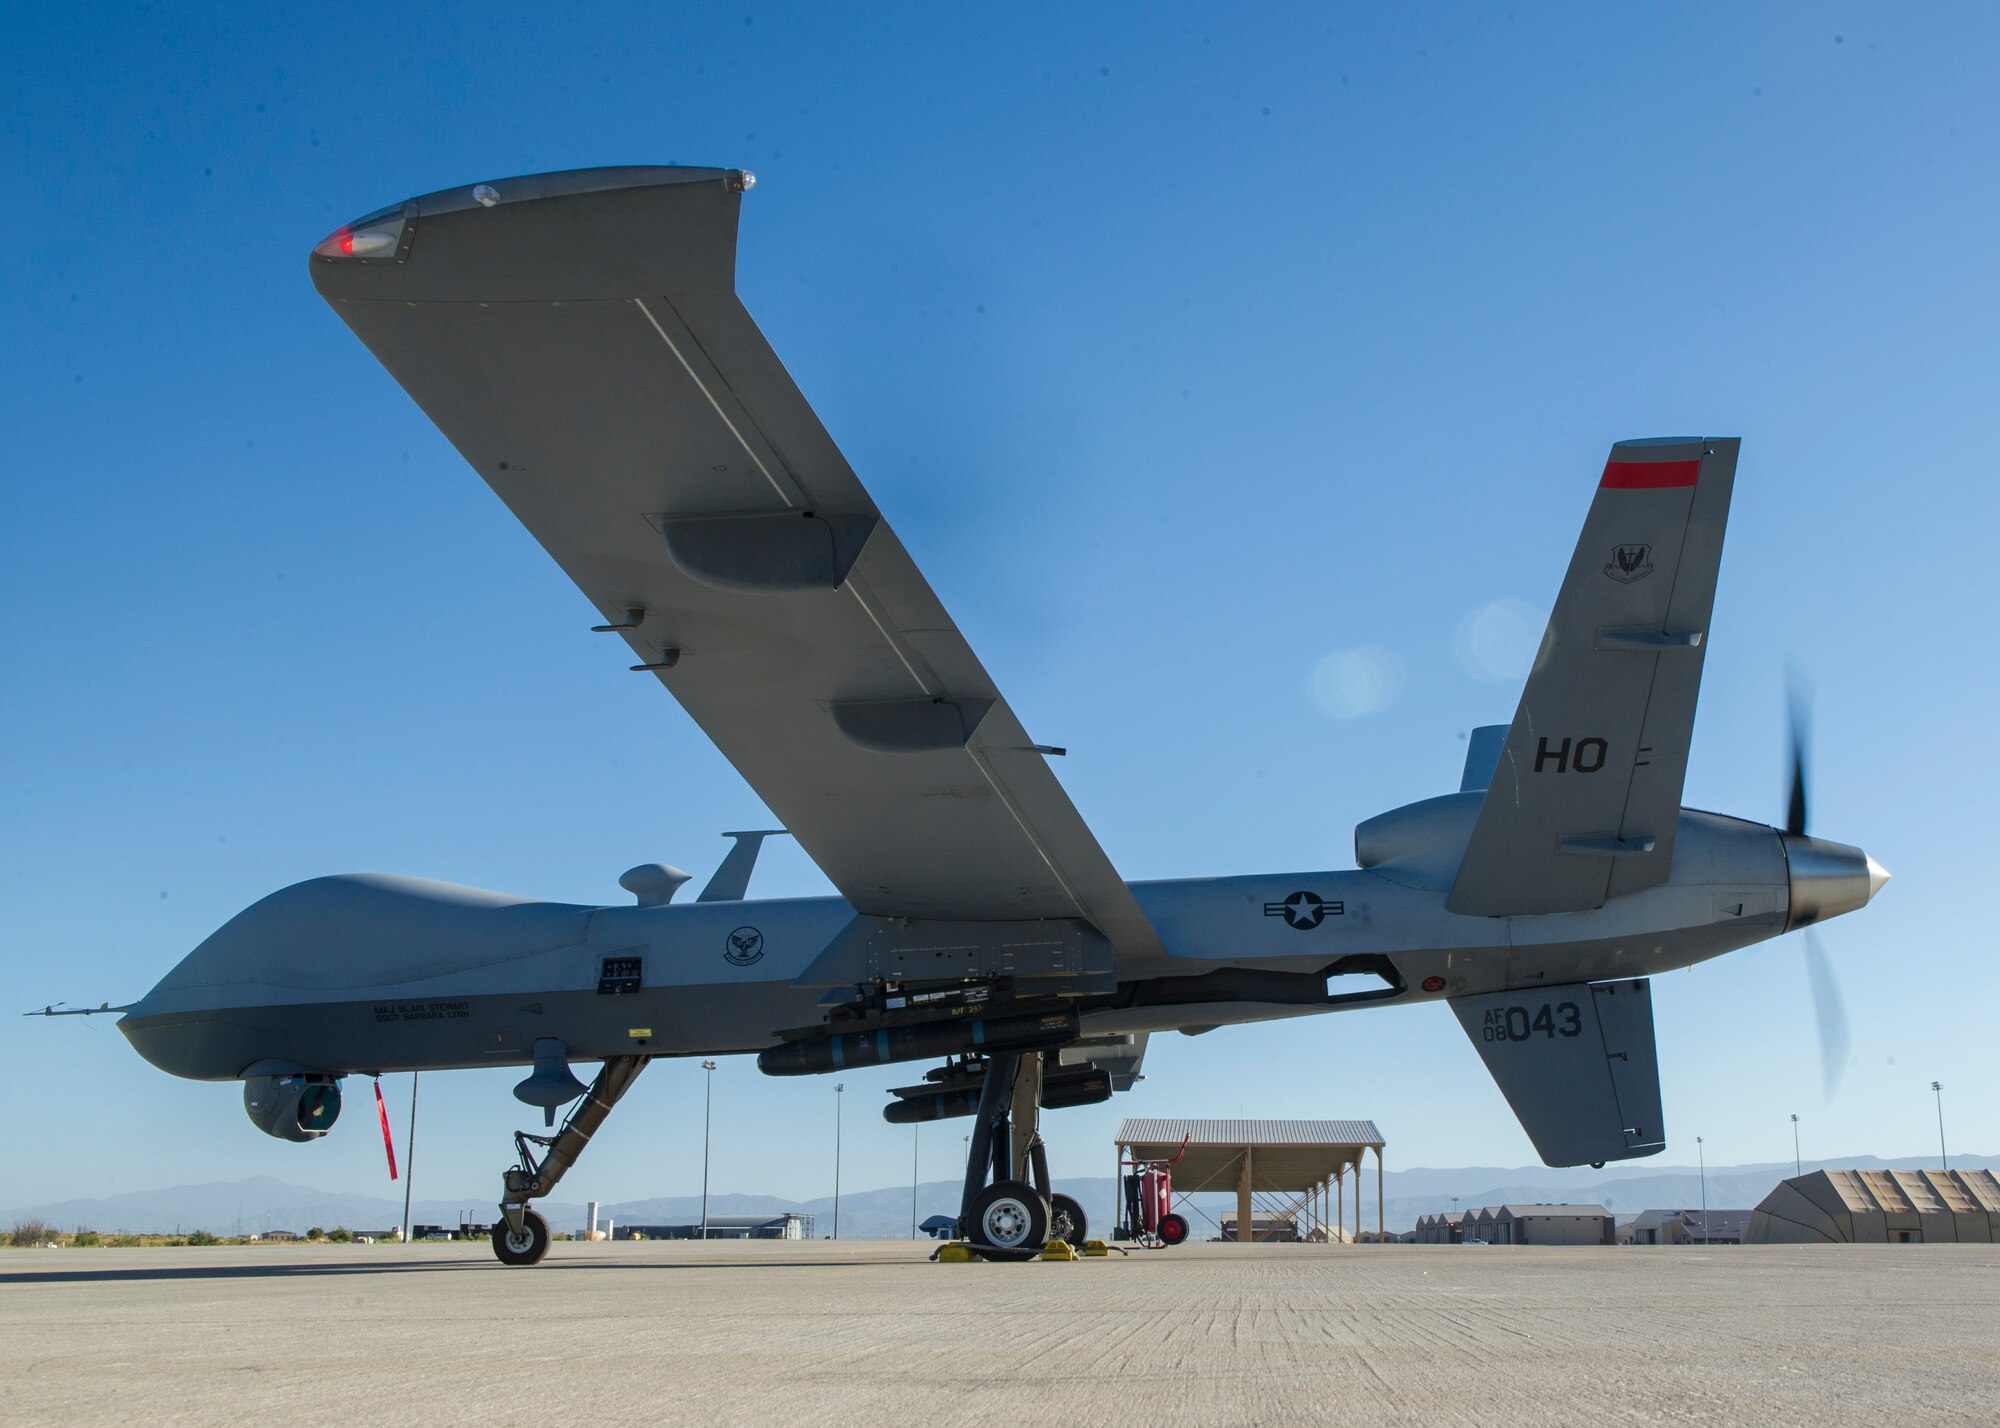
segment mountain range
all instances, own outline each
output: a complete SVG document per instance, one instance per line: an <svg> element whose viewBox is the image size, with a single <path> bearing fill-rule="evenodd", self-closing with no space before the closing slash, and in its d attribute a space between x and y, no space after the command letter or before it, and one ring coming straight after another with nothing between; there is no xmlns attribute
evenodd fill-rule
<svg viewBox="0 0 2000 1428"><path fill-rule="evenodd" d="M18 1207L0 1212L0 1230L20 1219L38 1218L64 1229L87 1227L103 1232L180 1233L202 1228L219 1235L342 1226L365 1232L401 1225L401 1199L324 1191L265 1176ZM1542 1167L1417 1168L1387 1172L1383 1179L1385 1223L1391 1231L1407 1230L1424 1213L1510 1203L1595 1202L1622 1216L1653 1208L1689 1208L1703 1204L1703 1178L1695 1168L1628 1166L1608 1169L1586 1184L1557 1181ZM852 1238L909 1238L911 1229L912 1187L903 1185L843 1193L839 1207L840 1234ZM1751 1209L1794 1167L1788 1162L1708 1168L1705 1201L1711 1209ZM710 1216L773 1215L789 1211L813 1215L815 1235L828 1236L835 1226L832 1197L796 1201L774 1196L733 1193L709 1196ZM622 1224L686 1224L700 1221L701 1198L683 1195L601 1204L600 1216ZM456 1226L463 1218L485 1224L495 1216L491 1199L415 1199L412 1223ZM1099 1232L1108 1226L1115 1191L1111 1177L1057 1179L1055 1189L1077 1197ZM1200 1239L1213 1235L1222 1216L1234 1214L1234 1195L1210 1193L1180 1197ZM954 1179L916 1186L916 1219L956 1213L962 1185ZM1915 1169L1935 1167L1935 1159L1853 1157L1812 1163L1814 1168ZM557 1232L581 1230L588 1214L582 1202L536 1202ZM1363 1170L1361 1227L1373 1230L1376 1219L1375 1175ZM2000 1168L2000 1157L1953 1155L1955 1169ZM1281 1208L1282 1197L1259 1195L1259 1209ZM1347 1220L1353 1217L1351 1183L1344 1203Z"/></svg>

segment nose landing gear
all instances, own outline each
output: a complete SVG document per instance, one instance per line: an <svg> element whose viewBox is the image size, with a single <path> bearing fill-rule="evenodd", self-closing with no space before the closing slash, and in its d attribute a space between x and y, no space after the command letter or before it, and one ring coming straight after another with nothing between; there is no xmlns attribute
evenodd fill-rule
<svg viewBox="0 0 2000 1428"><path fill-rule="evenodd" d="M538 1263L546 1253L551 1237L546 1219L537 1212L524 1209L522 1213L523 1227L517 1232L503 1219L492 1226L491 1237L494 1251L500 1262L514 1268Z"/></svg>
<svg viewBox="0 0 2000 1428"><path fill-rule="evenodd" d="M553 1138L516 1132L515 1139L519 1165L503 1172L503 1194L499 1207L503 1218L492 1227L492 1243L499 1262L514 1267L536 1264L545 1256L551 1236L546 1218L528 1208L531 1200L546 1196L571 1168L611 1109L634 1082L649 1058L644 1056L608 1057L582 1100ZM533 1147L540 1146L544 1153L538 1162Z"/></svg>

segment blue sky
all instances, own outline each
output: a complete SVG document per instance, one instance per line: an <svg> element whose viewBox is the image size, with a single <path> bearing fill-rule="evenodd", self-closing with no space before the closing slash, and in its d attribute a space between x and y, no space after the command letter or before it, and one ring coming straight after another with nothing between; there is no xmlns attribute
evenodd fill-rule
<svg viewBox="0 0 2000 1428"><path fill-rule="evenodd" d="M1036 737L1071 748L1058 771L1120 870L1133 879L1348 865L1357 820L1455 786L1467 729L1512 715L1514 626L1547 610L1611 440L1691 431L1745 439L1686 801L1765 820L1781 818L1785 665L1814 686L1815 832L1865 845L1897 874L1876 906L1823 932L1849 997L1854 1052L1838 1097L1825 1101L1797 938L1656 982L1670 1162L1780 1159L1799 1113L1808 1154L1922 1154L1936 1144L1929 1081L1942 1079L1954 1145L2000 1149L1991 914L1996 489L1995 12L1980 6L1262 7L896 7L776 9L733 7L51 8L9 16L2 407L12 439L0 495L0 972L13 1005L132 999L238 908L287 883L331 871L402 871L579 903L620 900L618 872L657 858L706 874L734 829L769 816L669 698L585 632L591 609L309 288L305 254L339 222L416 192L550 168L672 161L753 168L738 282L746 302ZM1119 1115L1373 1116L1396 1164L1533 1164L1534 1154L1449 1013L1430 1006L1157 1039L1136 1095L1050 1118L1058 1174L1107 1173ZM139 1062L108 1023L5 1021L0 1205L258 1173L344 1190L384 1183L364 1086L327 1142L298 1148L255 1133L233 1087L173 1081ZM833 1083L765 1081L741 1058L715 1073L715 1187L807 1196L831 1189ZM699 1186L700 1071L655 1066L563 1193L617 1200ZM497 1072L428 1080L421 1193L486 1198L522 1111ZM846 1078L846 1185L896 1184L909 1172L911 1133L878 1120L889 1071ZM825 888L801 853L774 848L754 890L784 896ZM922 1140L924 1178L956 1174L958 1130Z"/></svg>

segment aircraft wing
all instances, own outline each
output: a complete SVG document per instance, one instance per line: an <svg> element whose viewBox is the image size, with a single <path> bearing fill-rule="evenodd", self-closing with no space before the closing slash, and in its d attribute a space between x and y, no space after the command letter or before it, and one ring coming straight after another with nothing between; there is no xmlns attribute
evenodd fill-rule
<svg viewBox="0 0 2000 1428"><path fill-rule="evenodd" d="M319 291L703 729L858 911L901 919L1088 919L1122 958L1160 954L1155 934L1035 745L755 325L733 290L738 213L748 176L720 169L624 167L506 180L431 194L356 221L316 248L310 270Z"/></svg>

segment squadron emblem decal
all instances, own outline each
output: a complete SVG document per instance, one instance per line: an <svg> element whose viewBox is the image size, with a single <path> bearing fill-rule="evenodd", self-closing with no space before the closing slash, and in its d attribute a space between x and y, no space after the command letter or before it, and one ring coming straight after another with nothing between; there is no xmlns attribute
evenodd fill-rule
<svg viewBox="0 0 2000 1428"><path fill-rule="evenodd" d="M1337 900L1325 900L1310 891L1297 891L1281 902L1264 903L1263 910L1266 917L1283 917L1290 927L1300 930L1308 930L1318 927L1327 916L1344 916L1344 902Z"/></svg>
<svg viewBox="0 0 2000 1428"><path fill-rule="evenodd" d="M1655 570L1650 560L1650 544L1626 544L1614 547L1611 562L1602 567L1606 576L1619 583L1629 584L1649 576Z"/></svg>
<svg viewBox="0 0 2000 1428"><path fill-rule="evenodd" d="M760 960L764 953L764 936L757 928L742 925L728 934L724 951L725 960L736 966L749 966Z"/></svg>

